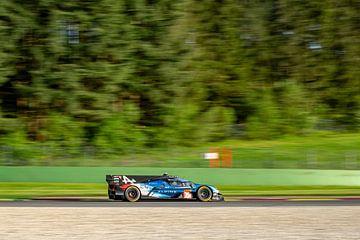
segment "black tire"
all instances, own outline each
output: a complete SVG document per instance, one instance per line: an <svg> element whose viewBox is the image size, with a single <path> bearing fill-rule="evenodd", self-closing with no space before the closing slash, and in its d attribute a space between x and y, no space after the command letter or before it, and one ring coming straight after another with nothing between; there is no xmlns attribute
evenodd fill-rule
<svg viewBox="0 0 360 240"><path fill-rule="evenodd" d="M125 190L124 195L125 200L130 202L134 202L138 201L141 197L141 193L139 189L135 186L130 186Z"/></svg>
<svg viewBox="0 0 360 240"><path fill-rule="evenodd" d="M199 188L196 193L197 197L198 200L204 202L211 201L213 193L212 192L210 188L206 186L203 186L199 187Z"/></svg>

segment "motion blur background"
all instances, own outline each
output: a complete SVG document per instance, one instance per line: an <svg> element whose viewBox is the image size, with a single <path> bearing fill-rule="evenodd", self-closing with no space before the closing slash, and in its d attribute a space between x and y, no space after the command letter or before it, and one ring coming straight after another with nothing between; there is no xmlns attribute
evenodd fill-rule
<svg viewBox="0 0 360 240"><path fill-rule="evenodd" d="M208 161L203 159L203 153L208 152L210 147L226 147L232 150L233 157L232 168L287 168L360 169L360 163L360 6L359 1L331 0L268 0L264 1L224 0L92 0L81 1L63 0L0 0L0 164L12 166L25 165L48 166L115 166L208 167Z"/></svg>

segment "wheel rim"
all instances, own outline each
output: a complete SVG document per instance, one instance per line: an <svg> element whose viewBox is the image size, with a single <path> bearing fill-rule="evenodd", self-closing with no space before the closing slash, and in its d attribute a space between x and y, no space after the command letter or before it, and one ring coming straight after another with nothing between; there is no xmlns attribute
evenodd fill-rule
<svg viewBox="0 0 360 240"><path fill-rule="evenodd" d="M210 190L208 188L204 188L200 190L200 194L199 194L201 199L204 200L206 200L210 198L211 194Z"/></svg>
<svg viewBox="0 0 360 240"><path fill-rule="evenodd" d="M129 200L134 200L138 198L139 194L137 190L138 189L132 188L131 188L127 190L127 195Z"/></svg>

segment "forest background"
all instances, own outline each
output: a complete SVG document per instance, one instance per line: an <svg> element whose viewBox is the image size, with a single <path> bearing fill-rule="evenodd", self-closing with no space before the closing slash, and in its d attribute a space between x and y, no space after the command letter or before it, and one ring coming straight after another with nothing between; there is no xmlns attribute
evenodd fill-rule
<svg viewBox="0 0 360 240"><path fill-rule="evenodd" d="M264 159L261 166L266 166L274 148L279 141L285 146L280 150L282 159L305 159L310 166L318 154L312 147L324 141L323 152L336 151L337 142L346 145L340 155L358 162L360 118L360 5L358 1L315 0L311 1L287 0L180 0L176 1L166 0L89 0L85 1L27 0L1 0L0 7L0 139L2 165L141 165L202 166L200 153L210 146L222 144L242 148L243 159ZM294 150L285 144L293 142L299 146ZM327 142L328 133L336 140ZM249 143L251 149L244 152ZM332 158L324 155L327 160Z"/></svg>

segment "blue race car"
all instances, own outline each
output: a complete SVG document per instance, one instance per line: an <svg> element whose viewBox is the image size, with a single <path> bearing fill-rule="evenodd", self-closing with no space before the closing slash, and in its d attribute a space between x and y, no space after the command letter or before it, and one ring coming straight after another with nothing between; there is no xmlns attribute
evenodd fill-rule
<svg viewBox="0 0 360 240"><path fill-rule="evenodd" d="M106 175L106 180L108 184L108 193L109 199L119 200L123 200L131 202L135 202L141 199L195 199L203 202L214 201L223 201L224 199L219 190L213 186L206 184L196 184L190 181L174 176L170 176L166 174L160 176L144 176Z"/></svg>

